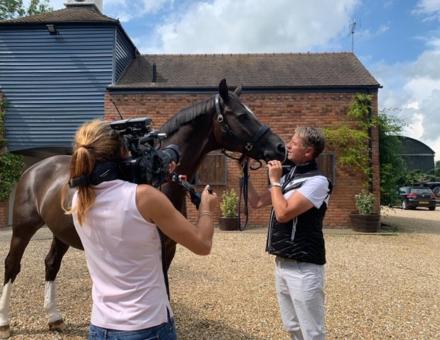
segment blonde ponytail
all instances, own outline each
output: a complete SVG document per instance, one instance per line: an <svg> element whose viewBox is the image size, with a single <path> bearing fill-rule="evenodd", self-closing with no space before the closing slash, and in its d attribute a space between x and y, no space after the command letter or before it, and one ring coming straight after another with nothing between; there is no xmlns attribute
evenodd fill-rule
<svg viewBox="0 0 440 340"><path fill-rule="evenodd" d="M97 161L110 161L119 159L121 150L121 144L118 136L111 128L109 122L97 120L84 123L77 131L75 137L75 143L70 166L69 180L78 177L91 175ZM96 195L93 186L88 184L78 186L78 196L77 205L74 212L71 207L66 207L66 202L67 184L63 189L61 199L62 209L68 214L76 213L79 223L82 225L86 217L86 213L95 202Z"/></svg>

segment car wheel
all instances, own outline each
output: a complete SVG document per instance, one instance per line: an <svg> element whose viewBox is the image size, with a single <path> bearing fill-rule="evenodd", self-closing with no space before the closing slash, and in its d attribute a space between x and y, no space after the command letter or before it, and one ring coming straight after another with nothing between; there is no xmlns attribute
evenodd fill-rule
<svg viewBox="0 0 440 340"><path fill-rule="evenodd" d="M408 210L408 204L406 200L403 200L402 203L401 207L403 208L401 209Z"/></svg>
<svg viewBox="0 0 440 340"><path fill-rule="evenodd" d="M430 206L429 209L430 210L432 211L435 210L436 207L434 206Z"/></svg>

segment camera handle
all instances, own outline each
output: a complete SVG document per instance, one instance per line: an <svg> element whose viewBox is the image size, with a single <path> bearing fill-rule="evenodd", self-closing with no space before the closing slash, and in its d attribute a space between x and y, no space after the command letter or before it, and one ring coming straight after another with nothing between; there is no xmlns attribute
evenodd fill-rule
<svg viewBox="0 0 440 340"><path fill-rule="evenodd" d="M189 193L191 202L195 205L196 209L198 209L201 201L201 195L195 189L195 187L186 180L186 175L178 175L178 174L174 172L170 174L170 178L171 182L173 182L181 186L182 187ZM211 194L213 192L211 188L207 189Z"/></svg>

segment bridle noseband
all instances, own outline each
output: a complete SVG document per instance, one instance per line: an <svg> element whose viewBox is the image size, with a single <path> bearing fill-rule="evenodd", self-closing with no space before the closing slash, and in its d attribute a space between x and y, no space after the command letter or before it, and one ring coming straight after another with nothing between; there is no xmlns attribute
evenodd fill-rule
<svg viewBox="0 0 440 340"><path fill-rule="evenodd" d="M260 142L262 138L266 133L270 131L270 128L263 123L259 129L250 141L241 140L241 139L233 134L232 130L224 118L223 112L220 101L220 95L216 93L215 100L215 107L217 116L216 119L222 128L223 132L227 134L229 138L235 139L239 142L244 144L245 150L249 152Z"/></svg>

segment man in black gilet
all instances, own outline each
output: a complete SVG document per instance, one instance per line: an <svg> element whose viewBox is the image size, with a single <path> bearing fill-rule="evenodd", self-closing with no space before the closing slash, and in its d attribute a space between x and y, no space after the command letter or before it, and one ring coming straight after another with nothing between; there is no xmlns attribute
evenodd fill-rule
<svg viewBox="0 0 440 340"><path fill-rule="evenodd" d="M282 319L284 326L289 333L292 339L325 339L324 298L324 277L325 251L324 239L322 230L324 217L331 189L331 184L327 178L320 173L315 160L323 150L325 146L324 138L320 130L309 127L299 127L287 145L288 159L295 164L287 175L282 176L283 169L280 161L268 161L268 172L271 186L270 191L261 194L257 193L252 185L249 186L249 202L251 207L258 208L271 204L273 208L270 216L266 251L276 256L276 269L275 273L277 294Z"/></svg>

